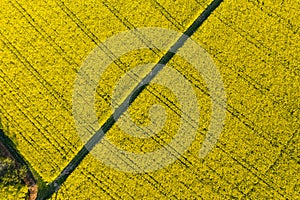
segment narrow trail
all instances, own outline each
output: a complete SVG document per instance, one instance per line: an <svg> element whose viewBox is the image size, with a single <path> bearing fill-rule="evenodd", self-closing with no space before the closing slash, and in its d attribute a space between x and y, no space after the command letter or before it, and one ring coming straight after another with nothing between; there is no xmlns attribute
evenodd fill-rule
<svg viewBox="0 0 300 200"><path fill-rule="evenodd" d="M133 90L127 97L124 101L101 127L69 163L55 180L48 185L46 189L39 191L38 198L36 199L42 200L51 198L52 195L59 190L60 186L64 183L69 176L77 167L81 162L89 153L93 148L105 135L115 123L124 112L128 109L131 104L145 88L153 79L173 57L179 49L183 46L187 39L193 35L203 23L211 14L224 0L214 0L199 16L188 28L161 59L159 61L153 68L150 73L145 76L142 80Z"/></svg>
<svg viewBox="0 0 300 200"><path fill-rule="evenodd" d="M3 154L8 157L15 160L16 163L18 163L18 165L25 166L27 173L26 171L26 176L24 181L29 188L29 199L35 199L34 194L35 193L37 192L37 181L31 171L26 161L22 155L18 152L15 145L11 139L5 135L3 130L1 128L0 131L0 145L1 151L3 148Z"/></svg>
<svg viewBox="0 0 300 200"><path fill-rule="evenodd" d="M4 134L3 130L0 129L0 142L11 155L16 162L22 164L20 165L25 166L28 172L27 172L29 176L32 181L32 185L36 184L36 182L37 182L32 173L30 170L29 166L28 166L26 161L23 157L16 149L15 145L11 139Z"/></svg>

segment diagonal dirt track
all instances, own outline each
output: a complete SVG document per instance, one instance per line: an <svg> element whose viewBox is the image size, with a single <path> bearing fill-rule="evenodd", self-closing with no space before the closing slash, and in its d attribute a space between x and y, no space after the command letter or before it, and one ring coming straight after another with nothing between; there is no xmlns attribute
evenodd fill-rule
<svg viewBox="0 0 300 200"><path fill-rule="evenodd" d="M123 103L117 108L114 114L109 117L109 118L102 126L85 145L71 161L64 169L61 173L53 182L49 184L47 189L39 193L38 199L46 199L51 197L60 187L68 177L76 168L80 163L99 141L103 138L105 134L115 123L122 114L127 110L130 105L145 88L151 81L159 72L171 59L175 55L179 48L183 46L187 39L195 33L195 32L203 23L217 7L221 4L223 0L214 0L199 16L188 28L169 50L159 61L154 67L150 73L145 77L142 80L127 97Z"/></svg>

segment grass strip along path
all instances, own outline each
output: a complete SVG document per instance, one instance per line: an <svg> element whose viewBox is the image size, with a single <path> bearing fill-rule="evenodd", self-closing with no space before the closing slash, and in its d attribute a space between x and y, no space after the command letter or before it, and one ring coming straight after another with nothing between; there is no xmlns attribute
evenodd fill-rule
<svg viewBox="0 0 300 200"><path fill-rule="evenodd" d="M57 178L47 186L48 187L44 190L39 191L38 198L40 200L49 199L54 193L58 191L60 187L66 180L69 176L89 153L98 142L104 137L107 132L115 123L122 114L128 109L130 105L145 88L151 81L159 72L173 57L176 53L180 47L182 47L188 38L194 34L194 33L203 23L217 7L221 4L223 0L214 0L199 16L188 28L169 50L159 61L153 68L149 74L145 76L142 80L133 90L127 97L124 101L101 127L85 145L63 170Z"/></svg>

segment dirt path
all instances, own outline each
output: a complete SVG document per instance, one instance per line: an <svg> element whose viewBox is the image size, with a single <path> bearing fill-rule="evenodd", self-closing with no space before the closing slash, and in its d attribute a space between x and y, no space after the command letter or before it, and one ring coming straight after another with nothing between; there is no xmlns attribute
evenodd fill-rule
<svg viewBox="0 0 300 200"><path fill-rule="evenodd" d="M44 191L39 191L38 199L42 200L50 198L54 193L58 191L60 187L65 181L68 177L77 167L85 157L93 148L104 136L108 130L112 127L121 115L128 109L130 105L145 88L153 79L159 72L173 57L179 49L179 48L183 46L186 41L203 23L217 7L221 4L223 0L214 0L201 14L193 23L175 43L170 49L159 61L154 67L150 73L146 76L143 79L134 89L127 97L121 105L115 111L110 117L102 126L85 145L64 169L58 177L51 183L48 186Z"/></svg>

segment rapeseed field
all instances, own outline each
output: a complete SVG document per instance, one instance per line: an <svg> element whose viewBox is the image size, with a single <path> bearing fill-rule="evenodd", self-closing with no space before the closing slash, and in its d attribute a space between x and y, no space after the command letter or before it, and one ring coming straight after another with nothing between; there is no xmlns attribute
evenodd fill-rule
<svg viewBox="0 0 300 200"><path fill-rule="evenodd" d="M93 154L89 154L72 173L53 197L59 199L248 199L298 199L300 191L299 171L300 167L299 153L300 81L300 37L299 29L300 1L264 0L224 0L195 33L191 38L203 47L211 57L220 73L223 81L227 99L226 116L222 132L216 144L205 158L199 158L199 150L207 134L211 120L212 104L210 92L202 75L186 60L178 55L174 56L167 65L179 73L190 83L197 100L195 107L199 112L199 121L195 124L193 120L189 120L189 113L183 113L180 101L170 88L154 83L147 86L130 106L127 113L109 130L105 137L115 146L128 152L139 154L151 152L164 147L175 137L183 118L195 128L195 138L189 148L176 161L157 170L143 173L132 173L123 171L107 165L96 158ZM144 27L159 27L184 32L212 1L206 0L181 0L115 1L111 0L95 1L41 1L5 0L0 3L1 43L0 93L1 121L5 132L16 144L18 150L45 183L51 183L85 144L77 131L72 110L74 82L83 62L100 43L119 33ZM132 74L136 85L150 70L132 72L135 67L157 62L167 52L160 49L152 48L132 51L125 54L109 65L98 83L95 98L95 109L99 125L103 125L114 111L115 102L111 102L116 84L126 73ZM130 118L144 134L158 129L155 134L142 138L131 135L119 127ZM134 87L133 86L123 89L119 100L124 99ZM154 105L159 105L157 109L152 109Z"/></svg>

